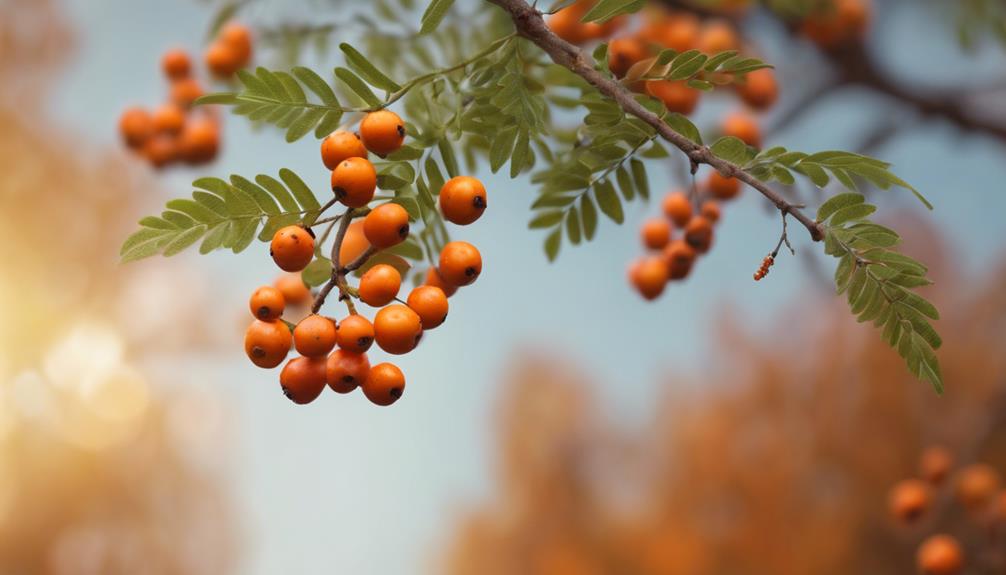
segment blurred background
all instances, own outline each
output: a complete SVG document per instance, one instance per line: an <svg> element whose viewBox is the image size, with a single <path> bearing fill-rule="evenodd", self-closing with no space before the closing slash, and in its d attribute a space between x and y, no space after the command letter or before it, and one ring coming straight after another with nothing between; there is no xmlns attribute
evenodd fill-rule
<svg viewBox="0 0 1006 575"><path fill-rule="evenodd" d="M936 530L954 529L976 567L990 548L985 531L952 514L906 529L886 516L888 488L915 471L925 446L944 444L962 464L983 460L1006 472L1006 230L1000 221L1006 213L1006 49L977 23L965 48L955 19L964 2L877 0L862 48L884 81L864 84L842 59L814 47L757 10L744 21L743 32L769 62L780 60L781 103L763 119L768 143L804 150L859 149L889 161L937 206L927 213L906 192L880 192L872 198L906 238L906 251L929 264L937 284L926 291L943 313L945 397L916 382L870 327L858 326L830 290L831 265L800 237L795 258L781 256L770 277L756 285L749 276L778 236L777 217L751 192L730 208L714 249L690 279L649 304L626 283L625 264L640 251L636 228L658 205L631 204L625 227L602 223L593 244L565 249L555 264L546 263L538 233L526 230L531 183L482 172L493 207L463 238L481 247L486 264L479 286L452 297L451 320L402 361L410 392L391 409L375 409L360 394L300 407L284 399L274 377L251 366L241 351L248 293L273 279L274 267L260 243L239 256L187 254L118 266L118 248L139 217L188 192L196 176L271 173L288 166L324 190L328 177L311 137L288 146L274 130L252 130L243 118L225 116L221 155L211 167L155 172L121 147L115 125L123 107L162 101L167 90L157 67L161 53L176 46L199 54L220 4L193 1L81 0L0 0L0 294L8 317L0 330L0 573L534 573L564 575L604 573L910 573L919 539ZM371 8L352 1L252 2L239 17L254 28L283 21L336 24L333 40L353 37L352 15ZM694 116L701 127L713 126L737 102L710 97ZM651 165L651 190L660 191L684 184L671 164L665 171ZM290 56L265 44L256 60L275 64ZM301 60L322 69L336 62L311 50Z"/></svg>

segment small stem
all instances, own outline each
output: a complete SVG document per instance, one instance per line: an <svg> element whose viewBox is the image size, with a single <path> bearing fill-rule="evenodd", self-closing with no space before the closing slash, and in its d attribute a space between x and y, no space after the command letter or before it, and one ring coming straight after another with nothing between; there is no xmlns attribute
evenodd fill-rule
<svg viewBox="0 0 1006 575"><path fill-rule="evenodd" d="M331 253L331 259L333 266L332 276L319 292L314 301L311 309L312 313L318 313L333 288L340 287L340 292L344 294L345 284L344 276L340 272L339 253L349 225L352 221L354 210L351 208L339 216L339 225L333 245Z"/></svg>

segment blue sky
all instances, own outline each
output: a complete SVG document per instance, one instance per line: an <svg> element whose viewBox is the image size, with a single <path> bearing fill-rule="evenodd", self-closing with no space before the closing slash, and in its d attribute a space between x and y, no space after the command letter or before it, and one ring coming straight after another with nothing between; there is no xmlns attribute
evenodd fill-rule
<svg viewBox="0 0 1006 575"><path fill-rule="evenodd" d="M549 349L582 363L617 421L629 426L648 417L648 403L666 372L695 373L701 366L711 316L727 302L752 323L764 322L813 286L804 267L783 256L767 281L754 285L750 275L778 237L778 219L751 190L727 210L715 249L686 284L673 286L658 302L648 305L630 291L625 280L626 264L640 253L636 231L641 220L657 211L657 204L629 204L625 226L602 223L593 245L564 249L558 263L549 265L542 254L540 234L525 229L534 190L528 182L480 173L489 191L491 208L476 225L454 230L454 236L480 246L486 266L477 284L451 299L451 320L425 338L420 349L399 361L409 381L404 399L389 410L371 407L361 395L325 398L308 408L295 407L280 396L274 375L252 368L241 353L241 334L235 331L233 352L202 365L204 379L234 400L238 423L233 490L243 521L242 573L410 573L430 559L437 543L450 532L456 510L492 491L491 413L503 371L525 349ZM68 5L79 34L79 51L51 105L57 116L98 144L116 146L115 122L123 106L161 101L165 88L156 69L160 52L177 44L198 51L211 13L201 2L130 0L71 0ZM988 139L962 135L944 124L918 125L909 114L910 132L877 154L895 163L896 171L923 191L937 207L936 218L971 273L976 273L1006 245L1006 230L997 219L1006 214L1004 146ZM965 61L953 43L953 33L937 22L897 8L876 25L875 41L892 67L923 82L979 80L1006 70L1006 58L996 49L983 50L976 61ZM241 118L227 118L224 152L218 163L203 171L173 171L162 176L171 196L150 196L151 211L170 198L189 194L188 183L198 175L275 173L281 166L294 169L322 192L329 176L319 161L317 143L310 137L289 146L272 130L252 132ZM889 113L877 98L844 92L823 102L807 121L769 142L809 151L854 146L859 130ZM217 286L217 306L241 305L254 287L270 280L275 270L261 245L240 255L191 256ZM813 58L784 79L784 93L814 77ZM671 170L652 165L651 189L658 193L672 186ZM913 206L907 193L892 191L880 198L882 210ZM710 122L733 102L704 103L700 120ZM293 3L293 19L315 16L303 3ZM794 236L798 250L814 249L798 231ZM768 45L766 59L779 58L783 47Z"/></svg>

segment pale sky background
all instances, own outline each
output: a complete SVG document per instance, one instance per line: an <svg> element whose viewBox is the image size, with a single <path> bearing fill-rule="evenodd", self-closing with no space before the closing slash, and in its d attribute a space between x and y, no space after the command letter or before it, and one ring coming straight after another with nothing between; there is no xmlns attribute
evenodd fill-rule
<svg viewBox="0 0 1006 575"><path fill-rule="evenodd" d="M624 227L602 223L593 245L564 249L558 262L549 266L541 249L542 234L525 230L533 190L528 182L480 173L490 193L490 209L476 225L452 230L455 238L469 240L481 248L486 266L477 284L451 299L451 320L425 338L419 350L398 360L409 381L405 397L390 409L374 408L359 393L347 398L328 395L307 408L294 406L280 395L275 374L253 369L242 353L240 332L235 331L233 351L199 366L201 376L232 400L237 423L232 493L239 506L244 542L240 572L254 575L343 573L366 574L417 573L451 531L458 511L493 491L491 418L501 376L520 348L543 347L578 361L594 378L614 420L630 427L644 421L662 374L700 369L711 316L728 301L751 323L765 322L805 290L815 289L798 261L782 256L767 281L754 285L750 275L778 237L778 217L763 210L760 198L750 191L727 210L715 249L686 284L672 286L658 302L649 305L629 291L625 278L626 263L639 254L637 225L659 205L629 204ZM156 67L162 50L178 45L200 52L211 11L203 4L184 0L67 0L71 18L78 30L79 50L52 103L54 113L99 145L116 146L116 118L126 104L160 102L166 89ZM971 273L980 271L1006 244L1005 148L982 137L962 137L949 126L927 123L878 152L937 205L936 218ZM873 36L894 67L915 78L980 82L1006 73L1006 57L992 45L981 51L978 61L964 61L944 23L918 18L914 9L886 11ZM296 170L322 195L329 175L319 161L317 141L309 137L287 146L276 131L251 132L242 118L227 118L224 153L215 165L200 171L174 170L162 176L172 198L190 194L189 182L199 175L276 173L282 166ZM862 127L884 115L876 100L845 92L821 105L811 119L770 142L810 151L853 146ZM215 283L214 306L242 308L251 289L270 280L276 272L261 243L237 257L220 252L203 258L187 254ZM327 20L335 16L303 1L286 4L290 20ZM812 57L807 59L807 67L783 79L784 101L815 73ZM651 188L657 194L671 186L670 171L651 164ZM907 193L895 191L881 197L882 209L914 205ZM724 105L704 105L702 118L707 124ZM150 212L170 198L151 192ZM794 232L797 249L811 249L803 233ZM765 46L769 62L780 57L779 47Z"/></svg>

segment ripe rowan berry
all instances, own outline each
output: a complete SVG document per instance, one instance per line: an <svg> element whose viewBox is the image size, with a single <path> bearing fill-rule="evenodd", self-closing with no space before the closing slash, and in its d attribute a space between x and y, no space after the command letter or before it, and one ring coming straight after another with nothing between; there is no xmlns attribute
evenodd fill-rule
<svg viewBox="0 0 1006 575"><path fill-rule="evenodd" d="M322 141L321 148L321 155L323 162L327 169L333 170L344 160L354 157L367 158L367 151L360 139L356 134L345 130L334 131Z"/></svg>
<svg viewBox="0 0 1006 575"><path fill-rule="evenodd" d="M251 60L253 47L252 35L250 30L245 26L236 22L230 22L223 26L218 33L217 40L233 50L240 64L240 68L246 67Z"/></svg>
<svg viewBox="0 0 1006 575"><path fill-rule="evenodd" d="M287 362L280 374L280 382L284 395L293 402L299 404L307 404L315 400L322 392L327 382L327 357L296 357Z"/></svg>
<svg viewBox="0 0 1006 575"><path fill-rule="evenodd" d="M445 245L440 254L438 270L439 275L447 284L459 287L472 284L478 277L482 270L482 259L479 250L469 243L461 241L454 241Z"/></svg>
<svg viewBox="0 0 1006 575"><path fill-rule="evenodd" d="M283 295L285 303L292 306L297 306L307 304L311 299L311 292L299 273L286 273L281 275L275 280L274 285Z"/></svg>
<svg viewBox="0 0 1006 575"><path fill-rule="evenodd" d="M199 82L194 78L183 78L172 83L170 90L170 98L173 103L183 108L190 108L196 100L203 95L203 90Z"/></svg>
<svg viewBox="0 0 1006 575"><path fill-rule="evenodd" d="M714 55L723 52L733 50L737 50L739 46L737 35L732 25L725 21L719 20L715 20L707 23L703 26L697 40L697 49L708 55Z"/></svg>
<svg viewBox="0 0 1006 575"><path fill-rule="evenodd" d="M719 203L711 200L707 200L701 205L700 212L701 215L714 224L720 220L721 216L721 209Z"/></svg>
<svg viewBox="0 0 1006 575"><path fill-rule="evenodd" d="M389 406L399 399L404 394L405 378L401 370L393 364L385 362L373 366L361 386L364 395L373 403L380 406Z"/></svg>
<svg viewBox="0 0 1006 575"><path fill-rule="evenodd" d="M280 229L275 233L270 246L270 254L277 266L285 271L294 272L303 270L310 262L314 254L314 238L308 230L298 225L290 225Z"/></svg>
<svg viewBox="0 0 1006 575"><path fill-rule="evenodd" d="M154 135L145 142L141 153L154 168L162 168L175 161L178 157L178 149L177 140L173 137L166 135Z"/></svg>
<svg viewBox="0 0 1006 575"><path fill-rule="evenodd" d="M245 340L245 350L247 355L256 366L264 368L273 368L283 362L289 352L292 340L292 335L288 326L283 321L266 321L256 320L246 329Z"/></svg>
<svg viewBox="0 0 1006 575"><path fill-rule="evenodd" d="M417 346L422 335L422 326L420 316L408 306L399 304L394 304L383 308L376 314L374 324L375 340L380 348L389 353L399 355L410 352Z"/></svg>
<svg viewBox="0 0 1006 575"><path fill-rule="evenodd" d="M739 96L749 106L757 110L764 110L772 106L778 99L779 90L773 69L764 68L747 73L745 79L737 88Z"/></svg>
<svg viewBox="0 0 1006 575"><path fill-rule="evenodd" d="M715 171L710 173L707 182L707 188L711 196L717 199L724 201L730 200L735 198L739 195L741 188L741 184L739 180L722 176L719 172Z"/></svg>
<svg viewBox="0 0 1006 575"><path fill-rule="evenodd" d="M929 509L932 498L932 494L928 484L920 480L914 479L908 479L900 482L893 487L888 498L888 505L891 515L898 520L907 523L913 522L920 518Z"/></svg>
<svg viewBox="0 0 1006 575"><path fill-rule="evenodd" d="M663 102L668 111L688 115L694 111L700 98L700 92L696 89L687 86L683 81L650 80L646 82L645 88L647 93Z"/></svg>
<svg viewBox="0 0 1006 575"><path fill-rule="evenodd" d="M724 120L722 126L722 132L724 136L730 136L738 138L750 146L757 148L761 148L761 133L757 121L751 116L747 114L738 112L729 115Z"/></svg>
<svg viewBox="0 0 1006 575"><path fill-rule="evenodd" d="M363 316L357 314L353 314L348 316L337 324L336 340L339 347L344 350L356 353L364 353L370 348L374 340L375 332L373 324Z"/></svg>
<svg viewBox="0 0 1006 575"><path fill-rule="evenodd" d="M352 262L361 256L370 247L370 243L366 238L363 230L364 224L363 220L358 220L351 223L348 227L340 249L340 263L344 265Z"/></svg>
<svg viewBox="0 0 1006 575"><path fill-rule="evenodd" d="M397 269L387 264L377 264L366 271L361 278L358 290L360 299L369 305L375 307L381 307L387 305L396 298L401 286L401 276Z"/></svg>
<svg viewBox="0 0 1006 575"><path fill-rule="evenodd" d="M679 228L683 228L693 216L693 206L686 193L681 191L673 192L667 194L662 201L662 209L665 215Z"/></svg>
<svg viewBox="0 0 1006 575"><path fill-rule="evenodd" d="M631 267L629 273L630 281L640 294L647 300L653 300L663 293L669 277L669 268L663 257L657 256L647 256L635 262Z"/></svg>
<svg viewBox="0 0 1006 575"><path fill-rule="evenodd" d="M589 8L589 5L584 2L580 1L572 4L556 12L547 19L547 25L551 30L555 34L564 40L574 44L579 44L588 40L588 35L583 24L580 20Z"/></svg>
<svg viewBox="0 0 1006 575"><path fill-rule="evenodd" d="M355 157L343 160L332 173L331 180L332 189L338 201L351 208L363 207L373 199L377 184L377 173L371 162L365 158Z"/></svg>
<svg viewBox="0 0 1006 575"><path fill-rule="evenodd" d="M365 147L379 156L383 157L399 149L403 144L406 134L405 124L397 114L389 110L380 110L367 114L360 123L360 136Z"/></svg>
<svg viewBox="0 0 1006 575"><path fill-rule="evenodd" d="M275 287L269 286L262 286L255 290L252 295L249 302L249 307L253 316L260 320L267 321L277 320L282 316L285 306L285 300L281 291Z"/></svg>
<svg viewBox="0 0 1006 575"><path fill-rule="evenodd" d="M168 134L172 135L180 133L184 127L185 123L185 113L180 107L174 104L164 104L156 109L153 115L153 122L154 128L157 133Z"/></svg>
<svg viewBox="0 0 1006 575"><path fill-rule="evenodd" d="M696 48L698 42L700 30L700 21L694 14L681 12L670 15L665 22L659 35L659 41L664 47L672 49L680 53Z"/></svg>
<svg viewBox="0 0 1006 575"><path fill-rule="evenodd" d="M646 248L657 250L662 249L669 243L671 236L671 224L664 218L654 217L646 220L643 224L640 231L643 244Z"/></svg>
<svg viewBox="0 0 1006 575"><path fill-rule="evenodd" d="M979 511L988 503L1000 488L1000 477L997 471L989 465L983 464L974 464L960 470L956 483L956 495L960 503L971 511Z"/></svg>
<svg viewBox="0 0 1006 575"><path fill-rule="evenodd" d="M154 132L153 120L149 112L141 108L135 107L131 107L126 109L120 117L119 126L120 135L127 146L131 148L141 148L150 138Z"/></svg>
<svg viewBox="0 0 1006 575"><path fill-rule="evenodd" d="M219 128L216 121L206 118L197 118L186 122L178 142L179 153L180 157L190 164L197 165L212 161L216 156L219 150Z"/></svg>
<svg viewBox="0 0 1006 575"><path fill-rule="evenodd" d="M400 204L390 202L376 207L370 211L364 219L363 230L367 241L377 249L384 249L399 244L409 236L409 214Z"/></svg>
<svg viewBox="0 0 1006 575"><path fill-rule="evenodd" d="M697 255L696 251L682 239L678 239L669 243L663 252L663 256L668 266L669 280L681 280L688 276L691 270Z"/></svg>
<svg viewBox="0 0 1006 575"><path fill-rule="evenodd" d="M450 285L444 281L437 269L432 267L428 269L424 282L424 285L436 287L440 288L448 298L457 292L457 286Z"/></svg>
<svg viewBox="0 0 1006 575"><path fill-rule="evenodd" d="M349 393L362 384L368 376L370 369L370 364L366 354L349 352L341 349L337 349L329 355L327 362L327 383L332 390L341 394Z"/></svg>
<svg viewBox="0 0 1006 575"><path fill-rule="evenodd" d="M688 224L685 228L685 242L699 253L705 253L710 249L713 238L713 230L711 222L702 216L696 216L690 220Z"/></svg>
<svg viewBox="0 0 1006 575"><path fill-rule="evenodd" d="M603 39L610 36L624 25L625 19L620 16L610 19L604 23L592 22L582 22L582 33L585 40L590 40Z"/></svg>
<svg viewBox="0 0 1006 575"><path fill-rule="evenodd" d="M811 15L802 24L801 31L807 38L827 50L860 38L865 32L870 19L870 6L866 0L835 0L832 5L824 7Z"/></svg>
<svg viewBox="0 0 1006 575"><path fill-rule="evenodd" d="M926 480L935 485L941 484L950 474L954 465L954 459L950 451L943 447L938 446L934 446L926 449L920 458L919 469L921 477Z"/></svg>
<svg viewBox="0 0 1006 575"><path fill-rule="evenodd" d="M433 329L441 325L447 318L449 306L447 297L443 290L438 287L427 285L415 287L410 293L407 299L407 305L420 317L423 331Z"/></svg>
<svg viewBox="0 0 1006 575"><path fill-rule="evenodd" d="M326 355L336 346L336 326L332 320L316 314L312 314L301 320L293 330L293 337L296 350L302 355L308 357L316 357Z"/></svg>
<svg viewBox="0 0 1006 575"><path fill-rule="evenodd" d="M467 176L457 176L447 181L440 190L439 199L439 205L445 219L459 225L468 225L479 219L487 206L487 198L486 191L483 185L478 179Z"/></svg>
<svg viewBox="0 0 1006 575"><path fill-rule="evenodd" d="M165 75L169 80L175 81L190 77L191 72L191 59L186 51L179 49L173 49L164 53L161 60L162 70Z"/></svg>
<svg viewBox="0 0 1006 575"><path fill-rule="evenodd" d="M625 37L612 40L608 46L608 62L609 68L615 76L620 78L625 76L629 69L635 64L649 57L650 52L646 44L638 38L632 37Z"/></svg>
<svg viewBox="0 0 1006 575"><path fill-rule="evenodd" d="M916 552L916 561L919 572L923 575L956 575L962 571L964 563L963 551L956 538L943 534L938 534L930 537L923 541Z"/></svg>
<svg viewBox="0 0 1006 575"><path fill-rule="evenodd" d="M241 61L240 54L231 46L218 40L212 43L207 49L204 56L204 60L207 68L216 76L222 78L230 77L243 67Z"/></svg>

